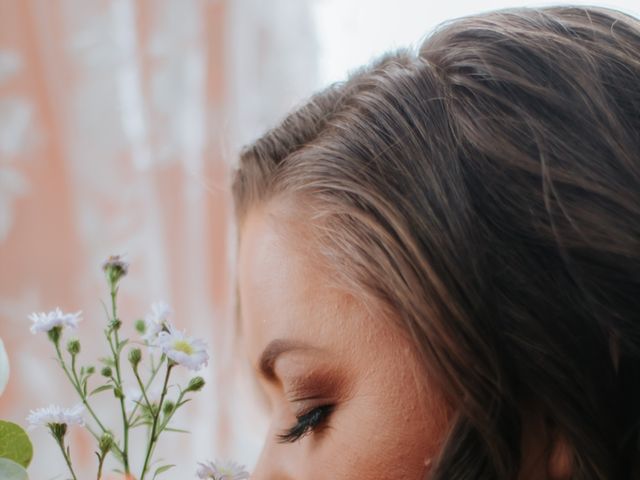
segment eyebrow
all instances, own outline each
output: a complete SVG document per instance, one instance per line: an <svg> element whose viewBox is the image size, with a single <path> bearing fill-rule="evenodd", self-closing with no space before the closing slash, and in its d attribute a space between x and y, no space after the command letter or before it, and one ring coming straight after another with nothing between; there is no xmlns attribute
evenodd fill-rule
<svg viewBox="0 0 640 480"><path fill-rule="evenodd" d="M318 349L302 341L287 339L275 339L266 346L261 355L258 364L259 371L267 380L274 380L276 376L274 369L275 362L279 356L287 352L303 350L316 350Z"/></svg>

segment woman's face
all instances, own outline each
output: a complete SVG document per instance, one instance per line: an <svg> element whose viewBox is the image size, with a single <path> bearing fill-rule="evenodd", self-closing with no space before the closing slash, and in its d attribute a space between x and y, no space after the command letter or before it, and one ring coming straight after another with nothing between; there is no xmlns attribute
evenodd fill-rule
<svg viewBox="0 0 640 480"><path fill-rule="evenodd" d="M273 479L366 479L371 480L395 478L422 480L427 477L430 461L446 431L448 413L440 399L431 391L409 341L387 321L371 313L345 292L330 288L326 280L330 274L299 247L305 242L302 225L288 224L285 236L281 214L268 206L250 212L242 228L239 252L239 290L243 335L245 346L258 379L268 398L271 408L271 423L260 458L252 476L254 480Z"/></svg>

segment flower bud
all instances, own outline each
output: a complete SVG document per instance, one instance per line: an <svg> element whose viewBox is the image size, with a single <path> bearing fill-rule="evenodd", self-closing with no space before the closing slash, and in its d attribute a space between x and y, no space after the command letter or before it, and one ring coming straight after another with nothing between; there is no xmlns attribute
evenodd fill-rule
<svg viewBox="0 0 640 480"><path fill-rule="evenodd" d="M135 348L131 350L130 351L128 357L129 360L134 369L137 368L137 367L141 360L142 354L141 355L141 350L139 348Z"/></svg>
<svg viewBox="0 0 640 480"><path fill-rule="evenodd" d="M62 328L61 326L56 326L48 330L47 334L50 340L56 345L58 345L60 338L61 338Z"/></svg>
<svg viewBox="0 0 640 480"><path fill-rule="evenodd" d="M142 319L138 319L135 323L135 328L138 333L142 334L146 333L146 324L144 320Z"/></svg>
<svg viewBox="0 0 640 480"><path fill-rule="evenodd" d="M96 371L94 366L88 366L86 369L86 373L89 375L91 375L95 373L95 371Z"/></svg>
<svg viewBox="0 0 640 480"><path fill-rule="evenodd" d="M114 331L117 330L119 330L122 324L121 320L119 319L113 319L109 324L109 328Z"/></svg>
<svg viewBox="0 0 640 480"><path fill-rule="evenodd" d="M102 368L101 373L104 377L111 378L112 376L112 369L108 366L106 366Z"/></svg>
<svg viewBox="0 0 640 480"><path fill-rule="evenodd" d="M175 406L174 402L168 400L164 402L163 407L163 413L166 415L168 415L174 411Z"/></svg>
<svg viewBox="0 0 640 480"><path fill-rule="evenodd" d="M117 387L114 387L113 392L114 392L114 396L119 399L123 399L124 398L124 394L121 388Z"/></svg>
<svg viewBox="0 0 640 480"><path fill-rule="evenodd" d="M51 434L57 441L61 442L66 434L67 430L67 423L49 423L48 426Z"/></svg>
<svg viewBox="0 0 640 480"><path fill-rule="evenodd" d="M113 445L113 441L114 441L113 437L109 432L105 432L101 437L99 441L99 449L102 456L103 456L110 451Z"/></svg>
<svg viewBox="0 0 640 480"><path fill-rule="evenodd" d="M122 259L120 255L112 255L103 263L102 268L105 273L106 273L109 284L113 287L117 284L120 279L127 274L129 265Z"/></svg>
<svg viewBox="0 0 640 480"><path fill-rule="evenodd" d="M67 344L67 351L72 355L76 355L80 353L81 345L80 346L80 341L77 339L71 339Z"/></svg>
<svg viewBox="0 0 640 480"><path fill-rule="evenodd" d="M186 389L186 391L195 392L199 391L204 387L205 383L204 379L200 376L196 376L191 379Z"/></svg>

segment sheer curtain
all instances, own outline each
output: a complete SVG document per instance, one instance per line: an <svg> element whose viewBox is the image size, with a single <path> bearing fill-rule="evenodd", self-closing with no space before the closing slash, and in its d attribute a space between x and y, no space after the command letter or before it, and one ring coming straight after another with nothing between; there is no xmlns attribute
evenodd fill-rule
<svg viewBox="0 0 640 480"><path fill-rule="evenodd" d="M249 464L254 460L266 425L250 397L250 383L236 357L233 333L235 233L231 217L228 175L239 146L255 137L317 87L316 42L309 2L246 0L0 0L0 336L7 347L12 369L9 385L0 400L0 418L24 424L29 410L53 402L68 406L75 401L45 337L30 335L28 313L59 307L66 311L84 311L79 333L85 357L93 359L105 348L101 339L104 316L99 300L108 298L100 263L110 254L123 253L132 266L122 285L120 309L127 333L134 335L132 322L146 313L151 302L162 299L174 307L174 323L208 342L212 359L204 374L208 386L177 418L176 426L192 431L188 437L168 433L157 453L178 465L170 478L192 478L196 461L215 456L230 456ZM36 454L29 470L32 478L56 478L65 471L63 461L45 431L33 431ZM80 467L80 478L92 478L94 454L89 436L79 428L72 432L72 451Z"/></svg>
<svg viewBox="0 0 640 480"><path fill-rule="evenodd" d="M8 350L13 371L6 391L0 398L0 418L24 424L29 410L50 402L69 404L74 400L45 338L30 335L28 313L60 308L85 313L79 332L84 352L101 353L105 345L100 340L104 316L99 300L108 297L100 263L111 253L124 253L132 268L121 289L121 311L128 333L134 320L146 314L152 301L163 299L172 305L176 325L208 341L212 359L204 374L208 386L177 420L177 426L191 430L189 437L167 436L158 454L179 464L170 478L192 478L196 461L215 456L228 456L252 465L266 429L265 418L254 399L251 382L233 339L235 234L227 181L239 147L254 138L321 86L344 78L349 71L387 49L414 43L442 21L484 10L522 5L521 0L455 0L437 3L414 0L49 0L0 0L0 335ZM32 478L51 479L66 469L46 432L33 431L37 451L30 471ZM83 430L74 430L74 455L82 462L81 478L91 478L94 448ZM609 0L605 4L639 15L637 0ZM528 5L545 5L556 1L536 1Z"/></svg>

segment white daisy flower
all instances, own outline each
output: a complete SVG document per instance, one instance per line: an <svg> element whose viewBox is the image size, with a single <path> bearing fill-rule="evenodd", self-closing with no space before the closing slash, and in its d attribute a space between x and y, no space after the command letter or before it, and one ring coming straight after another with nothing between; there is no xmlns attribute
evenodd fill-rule
<svg viewBox="0 0 640 480"><path fill-rule="evenodd" d="M200 479L217 480L244 480L249 478L249 473L245 470L243 466L232 461L214 462L208 461L210 462L199 462L199 467L197 471L197 474Z"/></svg>
<svg viewBox="0 0 640 480"><path fill-rule="evenodd" d="M158 335L156 345L160 347L165 355L174 362L195 371L207 365L209 356L206 350L206 345L204 341L185 336L185 333L170 327L169 332L161 331Z"/></svg>
<svg viewBox="0 0 640 480"><path fill-rule="evenodd" d="M32 428L39 426L49 426L53 424L78 425L84 425L84 417L83 419L84 407L82 404L78 404L73 407L66 409L52 404L47 407L31 411L27 419L28 422Z"/></svg>
<svg viewBox="0 0 640 480"><path fill-rule="evenodd" d="M144 323L145 321L145 333L142 338L150 343L154 343L157 339L159 333L164 330L168 330L173 327L168 317L173 313L169 305L163 301L159 301L151 304L151 312L145 316Z"/></svg>
<svg viewBox="0 0 640 480"><path fill-rule="evenodd" d="M56 327L68 327L73 329L77 328L78 323L80 320L81 311L74 313L63 313L57 306L56 309L47 313L43 312L30 314L29 318L32 322L30 329L33 334L40 332L48 332Z"/></svg>

